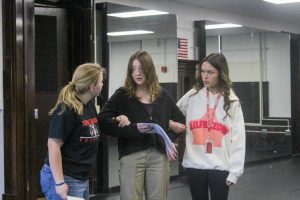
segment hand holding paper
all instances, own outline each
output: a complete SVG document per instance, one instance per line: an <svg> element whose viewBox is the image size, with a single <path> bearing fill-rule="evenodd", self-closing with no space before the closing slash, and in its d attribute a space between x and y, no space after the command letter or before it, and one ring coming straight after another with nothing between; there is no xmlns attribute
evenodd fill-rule
<svg viewBox="0 0 300 200"><path fill-rule="evenodd" d="M177 156L177 151L175 146L170 139L163 129L158 125L153 123L138 123L137 126L138 130L142 133L155 133L161 135L164 140L166 148L165 151L166 149L167 156L169 161L173 161L176 160Z"/></svg>

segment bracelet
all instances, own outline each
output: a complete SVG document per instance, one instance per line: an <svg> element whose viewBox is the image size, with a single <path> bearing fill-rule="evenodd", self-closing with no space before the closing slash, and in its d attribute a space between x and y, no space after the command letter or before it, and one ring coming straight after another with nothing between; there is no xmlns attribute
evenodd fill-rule
<svg viewBox="0 0 300 200"><path fill-rule="evenodd" d="M60 186L66 183L64 182L66 181L63 181L59 183L55 183L55 186Z"/></svg>

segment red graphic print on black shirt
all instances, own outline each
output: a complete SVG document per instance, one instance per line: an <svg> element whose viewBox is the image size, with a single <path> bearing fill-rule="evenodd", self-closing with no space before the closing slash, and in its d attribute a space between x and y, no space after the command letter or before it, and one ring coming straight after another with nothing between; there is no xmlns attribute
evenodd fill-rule
<svg viewBox="0 0 300 200"><path fill-rule="evenodd" d="M98 123L98 122L97 118L91 118L93 119L84 120L83 119L82 124L84 127L88 126L89 128L89 130L90 136L86 137L80 136L80 142L93 142L97 141L98 137L100 136L99 131L96 125L94 124Z"/></svg>

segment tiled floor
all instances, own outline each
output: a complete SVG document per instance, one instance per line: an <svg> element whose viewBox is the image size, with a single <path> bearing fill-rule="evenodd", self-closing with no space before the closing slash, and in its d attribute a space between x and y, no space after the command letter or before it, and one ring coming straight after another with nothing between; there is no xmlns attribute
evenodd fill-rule
<svg viewBox="0 0 300 200"><path fill-rule="evenodd" d="M230 200L300 200L300 157L295 158L279 159L267 162L256 164L247 165L245 169L244 175L240 178L237 184L231 187L229 197ZM186 178L182 177L171 182L169 192L169 200L191 200L191 196L188 189ZM120 198L118 193L107 195L100 197L96 199L111 200L119 200Z"/></svg>

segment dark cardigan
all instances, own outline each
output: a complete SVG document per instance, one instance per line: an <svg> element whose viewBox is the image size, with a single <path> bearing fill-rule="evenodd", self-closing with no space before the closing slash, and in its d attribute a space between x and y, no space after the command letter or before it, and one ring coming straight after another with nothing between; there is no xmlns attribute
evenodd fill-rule
<svg viewBox="0 0 300 200"><path fill-rule="evenodd" d="M157 148L160 152L165 153L165 147L164 142L160 135L156 134L150 134L140 133L137 128L136 123L144 122L145 123L154 123L160 125L168 134L171 140L174 140L178 135L168 130L169 120L171 120L185 124L185 118L170 95L166 90L162 89L162 94L154 103L152 114L150 116L142 103L135 98L129 96L124 88L119 88L108 101L101 110L99 117L100 130L105 134L116 137L118 137L118 142L119 158L126 155L153 147ZM113 118L120 115L126 115L132 124L123 128L118 127Z"/></svg>

